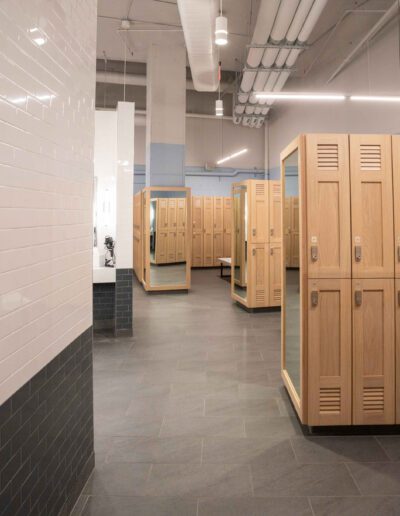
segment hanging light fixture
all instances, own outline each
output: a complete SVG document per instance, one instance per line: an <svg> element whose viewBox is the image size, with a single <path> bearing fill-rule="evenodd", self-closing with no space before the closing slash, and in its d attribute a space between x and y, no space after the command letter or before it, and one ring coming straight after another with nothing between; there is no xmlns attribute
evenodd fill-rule
<svg viewBox="0 0 400 516"><path fill-rule="evenodd" d="M220 15L216 18L215 31L215 44L219 46L225 46L228 42L228 21L226 17L222 15L222 0L220 0Z"/></svg>
<svg viewBox="0 0 400 516"><path fill-rule="evenodd" d="M222 117L224 113L223 106L223 102L221 98L221 91L220 87L221 83L221 62L219 62L218 73L219 87L218 94L218 98L216 101L216 106L215 113L217 117Z"/></svg>

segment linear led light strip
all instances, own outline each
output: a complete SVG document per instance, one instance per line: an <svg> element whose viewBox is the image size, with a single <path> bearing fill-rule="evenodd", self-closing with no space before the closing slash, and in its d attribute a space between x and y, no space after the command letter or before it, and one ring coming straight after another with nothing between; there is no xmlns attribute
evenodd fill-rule
<svg viewBox="0 0 400 516"><path fill-rule="evenodd" d="M248 150L249 149L245 148L233 154L222 159L218 161L217 162L218 165L226 162L227 161L239 156L246 153Z"/></svg>
<svg viewBox="0 0 400 516"><path fill-rule="evenodd" d="M256 99L278 100L294 100L317 101L343 101L347 99L354 101L383 102L400 102L400 96L386 96L364 95L354 95L348 96L341 94L298 93L276 93L261 92L255 93Z"/></svg>

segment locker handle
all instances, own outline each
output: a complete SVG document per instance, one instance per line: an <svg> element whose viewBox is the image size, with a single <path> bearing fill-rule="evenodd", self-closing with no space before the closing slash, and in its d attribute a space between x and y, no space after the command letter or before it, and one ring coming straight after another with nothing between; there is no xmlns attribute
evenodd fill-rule
<svg viewBox="0 0 400 516"><path fill-rule="evenodd" d="M272 227L270 230L270 236L274 236L274 230Z"/></svg>
<svg viewBox="0 0 400 516"><path fill-rule="evenodd" d="M252 251L252 255L255 256L256 256L256 249L253 249Z"/></svg>
<svg viewBox="0 0 400 516"><path fill-rule="evenodd" d="M272 247L270 250L270 255L273 255L274 254L274 250Z"/></svg>
<svg viewBox="0 0 400 516"><path fill-rule="evenodd" d="M361 306L362 304L362 291L358 290L356 290L355 293L355 305L357 306Z"/></svg>
<svg viewBox="0 0 400 516"><path fill-rule="evenodd" d="M314 290L315 291L311 291L311 306L314 307L318 306L318 304L319 296L318 291Z"/></svg>
<svg viewBox="0 0 400 516"><path fill-rule="evenodd" d="M400 245L398 245L397 250L397 255L398 261L400 264Z"/></svg>
<svg viewBox="0 0 400 516"><path fill-rule="evenodd" d="M398 292L398 297L397 295L398 299L398 304L400 307L400 289Z"/></svg>
<svg viewBox="0 0 400 516"><path fill-rule="evenodd" d="M252 234L255 238L256 234L256 230L257 229L253 228L252 233Z"/></svg>
<svg viewBox="0 0 400 516"><path fill-rule="evenodd" d="M311 246L311 259L314 263L315 262L318 260L318 247L316 246Z"/></svg>
<svg viewBox="0 0 400 516"><path fill-rule="evenodd" d="M355 251L355 261L357 262L361 262L362 256L362 250L361 246L357 245L356 245L354 249Z"/></svg>

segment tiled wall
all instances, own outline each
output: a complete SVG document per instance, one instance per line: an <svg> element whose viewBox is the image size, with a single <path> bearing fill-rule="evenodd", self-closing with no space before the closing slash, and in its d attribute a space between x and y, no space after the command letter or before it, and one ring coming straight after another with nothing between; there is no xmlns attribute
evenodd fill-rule
<svg viewBox="0 0 400 516"><path fill-rule="evenodd" d="M67 347L0 407L0 514L14 516L38 515L42 516L63 514L68 514L94 465L93 444L93 400L92 377L92 334L90 328Z"/></svg>
<svg viewBox="0 0 400 516"><path fill-rule="evenodd" d="M96 0L1 0L0 5L0 325L0 405L92 324L92 287L91 283L92 257L92 198L96 29Z"/></svg>
<svg viewBox="0 0 400 516"><path fill-rule="evenodd" d="M94 330L102 330L107 329L114 330L115 324L115 283L98 283L93 285L93 324Z"/></svg>
<svg viewBox="0 0 400 516"><path fill-rule="evenodd" d="M133 268L128 268L126 269L117 269L116 272L115 295L115 335L132 334L132 312L133 280Z"/></svg>

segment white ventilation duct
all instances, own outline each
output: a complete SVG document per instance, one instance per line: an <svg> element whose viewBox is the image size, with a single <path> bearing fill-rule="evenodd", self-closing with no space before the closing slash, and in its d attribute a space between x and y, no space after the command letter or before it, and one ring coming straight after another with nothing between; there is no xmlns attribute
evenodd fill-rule
<svg viewBox="0 0 400 516"><path fill-rule="evenodd" d="M197 91L215 91L218 87L218 56L214 40L214 36L215 22L218 11L218 0L177 0L178 7L180 15L194 86Z"/></svg>

